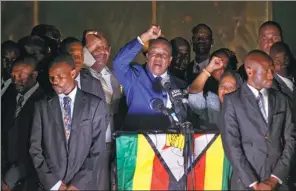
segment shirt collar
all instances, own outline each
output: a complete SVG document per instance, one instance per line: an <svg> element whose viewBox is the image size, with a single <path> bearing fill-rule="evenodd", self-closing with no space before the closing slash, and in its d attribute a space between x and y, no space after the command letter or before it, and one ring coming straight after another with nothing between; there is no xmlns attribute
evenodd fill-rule
<svg viewBox="0 0 296 191"><path fill-rule="evenodd" d="M108 68L109 67L104 67L101 72L98 72L93 69L90 67L89 70L93 73L95 73L103 75L110 75L111 72L110 71Z"/></svg>
<svg viewBox="0 0 296 191"><path fill-rule="evenodd" d="M209 58L199 63L194 59L194 65L207 64L209 63Z"/></svg>
<svg viewBox="0 0 296 191"><path fill-rule="evenodd" d="M160 76L162 78L166 78L168 76L167 71ZM152 74L154 77L154 78L158 77L156 75Z"/></svg>
<svg viewBox="0 0 296 191"><path fill-rule="evenodd" d="M75 87L68 95L62 94L58 94L58 95L61 101L62 100L64 100L62 99L66 96L70 97L72 102L74 101L76 96L77 90L77 86L75 86Z"/></svg>
<svg viewBox="0 0 296 191"><path fill-rule="evenodd" d="M24 100L26 100L36 91L39 86L39 84L37 81L36 84L28 91L22 96L24 96ZM18 99L21 95L22 94L18 93L17 98Z"/></svg>
<svg viewBox="0 0 296 191"><path fill-rule="evenodd" d="M75 79L76 81L80 81L80 76L81 78L80 71Z"/></svg>
<svg viewBox="0 0 296 191"><path fill-rule="evenodd" d="M254 95L256 99L259 95L259 90L258 90L255 88L251 86L247 83L248 86ZM267 89L265 88L261 89L260 92L264 95L262 96L267 96L268 94Z"/></svg>

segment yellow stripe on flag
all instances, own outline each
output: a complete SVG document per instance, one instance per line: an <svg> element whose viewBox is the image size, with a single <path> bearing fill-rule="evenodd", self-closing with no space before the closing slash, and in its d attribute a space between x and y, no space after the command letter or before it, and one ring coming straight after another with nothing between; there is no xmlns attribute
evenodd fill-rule
<svg viewBox="0 0 296 191"><path fill-rule="evenodd" d="M214 142L209 148L207 152L206 153L206 160L205 179L204 190L221 190L222 188L223 172L224 152L221 139L221 135L219 135Z"/></svg>
<svg viewBox="0 0 296 191"><path fill-rule="evenodd" d="M155 154L152 148L145 137L142 135L138 135L138 140L137 157L136 168L133 181L133 190L150 190L151 186L152 174L153 165Z"/></svg>

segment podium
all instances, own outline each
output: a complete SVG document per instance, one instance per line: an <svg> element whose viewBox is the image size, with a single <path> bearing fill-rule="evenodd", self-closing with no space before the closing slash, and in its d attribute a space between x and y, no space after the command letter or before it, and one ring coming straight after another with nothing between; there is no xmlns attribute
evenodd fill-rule
<svg viewBox="0 0 296 191"><path fill-rule="evenodd" d="M117 190L184 190L185 186L184 159L183 155L184 141L184 136L179 133L174 133L162 131L140 132L121 131L116 133L116 165L117 173L116 178ZM232 169L224 153L220 132L197 132L193 133L192 150L188 163L188 173L187 182L188 190L228 190Z"/></svg>

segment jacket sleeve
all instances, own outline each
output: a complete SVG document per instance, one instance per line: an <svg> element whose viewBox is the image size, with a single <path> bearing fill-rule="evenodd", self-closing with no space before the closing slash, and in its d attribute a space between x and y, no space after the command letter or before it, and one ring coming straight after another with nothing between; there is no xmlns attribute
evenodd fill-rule
<svg viewBox="0 0 296 191"><path fill-rule="evenodd" d="M135 39L130 42L126 44L123 48L121 48L115 57L113 61L113 65L114 71L116 76L120 82L125 88L138 78L139 74L141 71L142 66L138 64L131 64L131 63L135 58L137 55L141 50L143 46L137 39Z"/></svg>
<svg viewBox="0 0 296 191"><path fill-rule="evenodd" d="M283 133L284 137L284 149L281 156L276 165L272 173L274 175L280 179L280 180L284 180L288 175L290 171L291 162L295 152L295 148L296 140L295 142L296 137L295 126L293 122L292 115L291 106L288 101L287 99L286 101L286 105L284 125L284 129Z"/></svg>
<svg viewBox="0 0 296 191"><path fill-rule="evenodd" d="M222 141L225 153L228 159L236 172L237 172L240 179L246 188L250 186L254 182L258 181L257 176L255 172L249 163L243 151L241 141L241 137L234 106L229 95L225 95L224 102L221 116L221 120L220 128L222 137Z"/></svg>
<svg viewBox="0 0 296 191"><path fill-rule="evenodd" d="M35 169L36 169L38 176L43 186L46 190L50 190L59 180L59 178L51 172L46 163L45 159L43 155L42 140L43 134L42 136L42 132L43 124L42 126L41 107L41 103L39 102L38 104L38 101L35 105L35 109L31 134L30 143L31 143L29 151L33 161Z"/></svg>

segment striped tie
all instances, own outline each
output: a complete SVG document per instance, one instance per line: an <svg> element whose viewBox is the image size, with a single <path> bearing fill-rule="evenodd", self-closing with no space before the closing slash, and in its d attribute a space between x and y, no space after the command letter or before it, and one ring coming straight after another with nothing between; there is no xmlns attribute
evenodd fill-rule
<svg viewBox="0 0 296 191"><path fill-rule="evenodd" d="M264 117L265 122L268 123L268 119L267 114L265 110L263 99L263 95L259 90L259 94L257 98L257 102L263 117Z"/></svg>
<svg viewBox="0 0 296 191"><path fill-rule="evenodd" d="M98 73L97 75L100 81L104 91L107 104L111 104L112 98L112 91L111 93L110 89L107 84L104 78L103 78L101 73Z"/></svg>
<svg viewBox="0 0 296 191"><path fill-rule="evenodd" d="M18 95L20 95L18 99L16 108L15 113L15 118L17 118L19 113L20 113L20 112L22 108L22 104L24 101L24 96L20 94Z"/></svg>
<svg viewBox="0 0 296 191"><path fill-rule="evenodd" d="M68 142L70 136L71 130L71 98L66 96L63 99L63 121L64 123L65 135Z"/></svg>

